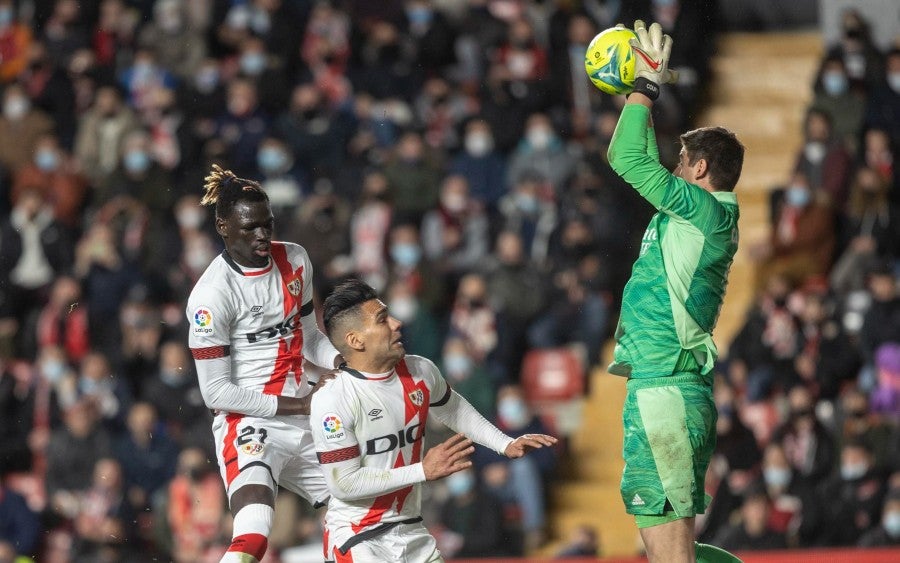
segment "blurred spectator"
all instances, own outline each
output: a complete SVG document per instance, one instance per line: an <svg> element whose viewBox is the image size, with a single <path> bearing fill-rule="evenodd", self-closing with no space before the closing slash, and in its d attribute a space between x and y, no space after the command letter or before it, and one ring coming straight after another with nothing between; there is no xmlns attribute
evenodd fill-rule
<svg viewBox="0 0 900 563"><path fill-rule="evenodd" d="M799 352L794 361L795 370L802 383L815 389L819 400L833 400L844 386L853 381L861 365L860 357L855 347L834 315L834 302L818 290L810 289L803 294L798 313L802 338Z"/></svg>
<svg viewBox="0 0 900 563"><path fill-rule="evenodd" d="M274 115L285 106L290 95L290 89L285 72L283 61L278 57L267 52L265 43L258 37L250 36L242 41L237 56L237 68L240 75L254 83L258 94L261 108L269 115Z"/></svg>
<svg viewBox="0 0 900 563"><path fill-rule="evenodd" d="M434 208L438 201L438 192L440 181L439 169L427 152L420 134L412 131L402 134L396 145L396 152L384 168L388 183L388 189L398 220L420 223L425 213L430 209Z"/></svg>
<svg viewBox="0 0 900 563"><path fill-rule="evenodd" d="M261 183L268 196L275 219L275 224L289 224L287 220L295 209L299 206L304 196L304 180L299 173L292 154L283 141L274 137L268 137L261 142L257 155L257 165L261 174Z"/></svg>
<svg viewBox="0 0 900 563"><path fill-rule="evenodd" d="M155 58L163 68L169 69L180 78L187 79L191 77L205 57L206 45L202 34L204 30L188 25L183 0L158 0L153 5L153 20L145 25L140 32L138 44L143 48L152 50Z"/></svg>
<svg viewBox="0 0 900 563"><path fill-rule="evenodd" d="M22 495L6 487L4 483L0 480L0 544L8 544L12 549L13 555L26 557L34 554L40 539L41 526L38 515L30 509ZM15 558L4 559L0 555L0 560L14 562Z"/></svg>
<svg viewBox="0 0 900 563"><path fill-rule="evenodd" d="M88 46L88 36L87 31L83 25L80 10L80 3L75 0L56 0L53 4L53 10L43 27L43 40L46 44L49 56L54 65L63 66L68 62L68 57L77 50Z"/></svg>
<svg viewBox="0 0 900 563"><path fill-rule="evenodd" d="M769 241L758 244L750 249L751 255L757 262L757 288L761 288L769 276L777 274L783 275L796 284L801 284L809 278L827 274L832 262L835 244L833 211L827 197L815 190L802 174L798 173L785 193L784 201L780 204L774 218Z"/></svg>
<svg viewBox="0 0 900 563"><path fill-rule="evenodd" d="M184 195L176 202L174 210L175 221L178 228L177 233L169 229L165 234L166 251L159 253L167 259L165 267L168 271L167 281L173 297L181 301L186 299L194 285L210 263L220 251L221 244L213 234L211 215L208 208L200 205L200 197L196 195ZM179 256L177 262L172 262L172 256Z"/></svg>
<svg viewBox="0 0 900 563"><path fill-rule="evenodd" d="M488 221L480 203L470 198L467 180L462 175L447 175L441 185L438 206L424 215L422 227L422 245L426 258L436 263L437 267L448 279L452 283L461 275L477 266L488 255Z"/></svg>
<svg viewBox="0 0 900 563"><path fill-rule="evenodd" d="M852 163L850 155L843 143L834 133L832 124L833 116L826 112L813 108L807 112L804 124L804 146L797 156L793 181L798 184L801 177L814 194L825 194L824 202L837 211L842 211L845 207Z"/></svg>
<svg viewBox="0 0 900 563"><path fill-rule="evenodd" d="M11 198L13 205L17 202L22 192L29 190L38 190L47 202L52 206L54 218L68 230L80 229L83 207L88 196L89 187L86 179L79 170L77 165L70 156L60 145L57 136L48 134L37 139L32 161L20 168L14 177Z"/></svg>
<svg viewBox="0 0 900 563"><path fill-rule="evenodd" d="M514 98L518 99L523 106L529 108L536 108L542 106L546 95L544 81L550 76L546 49L536 40L534 27L528 19L520 14L510 14L506 41L493 52L489 74L490 78L501 82Z"/></svg>
<svg viewBox="0 0 900 563"><path fill-rule="evenodd" d="M177 563L187 563L201 560L202 556L218 536L220 523L225 515L225 501L221 481L201 449L193 448L186 448L178 455L177 473L168 485L168 493L166 517L173 543L172 555Z"/></svg>
<svg viewBox="0 0 900 563"><path fill-rule="evenodd" d="M495 143L491 125L483 119L473 119L466 124L463 148L450 164L450 173L460 175L466 178L472 198L480 203L490 210L494 209L501 198L506 192L507 178L506 164L501 154L495 150Z"/></svg>
<svg viewBox="0 0 900 563"><path fill-rule="evenodd" d="M397 281L389 286L386 293L387 297L387 304L391 315L403 323L402 334L402 340L407 353L418 355L429 358L439 358L441 351L441 344L442 334L437 317L428 307L424 306L411 285L405 281Z"/></svg>
<svg viewBox="0 0 900 563"><path fill-rule="evenodd" d="M466 469L449 476L446 480L449 497L440 508L440 522L441 528L436 535L440 552L448 557L490 557L510 552L510 540L505 536L502 506L494 496L483 490L474 469Z"/></svg>
<svg viewBox="0 0 900 563"><path fill-rule="evenodd" d="M348 115L327 105L322 93L313 83L302 83L293 88L288 106L278 117L274 127L276 132L282 137L293 153L301 174L312 181L321 177L330 177L339 170L343 162L343 152L352 132L352 126Z"/></svg>
<svg viewBox="0 0 900 563"><path fill-rule="evenodd" d="M846 67L849 78L862 87L867 87L874 83L883 71L881 55L878 49L873 43L869 23L856 8L845 8L841 15L841 24L842 32L840 40L834 51L841 56Z"/></svg>
<svg viewBox="0 0 900 563"><path fill-rule="evenodd" d="M848 443L864 443L871 450L873 461L873 467L880 471L888 469L890 451L893 428L879 417L879 413L871 411L868 398L865 393L855 388L851 388L841 396L840 412L841 430L839 437L841 446Z"/></svg>
<svg viewBox="0 0 900 563"><path fill-rule="evenodd" d="M857 545L864 548L896 546L900 545L900 490L894 489L887 496L885 500L880 523L878 527L871 530L861 537Z"/></svg>
<svg viewBox="0 0 900 563"><path fill-rule="evenodd" d="M841 448L840 469L837 475L825 483L820 493L822 497L830 500L823 507L832 545L854 545L864 535L877 526L881 513L881 508L885 493L885 483L883 477L875 467L871 447L861 442L848 442Z"/></svg>
<svg viewBox="0 0 900 563"><path fill-rule="evenodd" d="M830 284L841 295L864 288L867 268L877 259L900 259L900 211L889 201L889 185L876 171L868 167L862 167L857 170L851 191L846 224L844 231L845 249L835 264L830 276Z"/></svg>
<svg viewBox="0 0 900 563"><path fill-rule="evenodd" d="M545 288L543 278L536 267L527 260L521 239L517 233L510 231L503 231L497 237L495 254L496 260L488 274L488 299L498 315L498 334L499 340L496 360L501 370L508 378L517 379L526 347L528 327L545 305Z"/></svg>
<svg viewBox="0 0 900 563"><path fill-rule="evenodd" d="M798 477L791 467L781 445L777 443L770 443L765 449L763 456L762 471L763 482L771 503L769 514L769 527L775 532L787 534L788 542L792 547L819 545L824 541L820 501L814 488L803 479Z"/></svg>
<svg viewBox="0 0 900 563"><path fill-rule="evenodd" d="M900 116L895 109L900 106L900 47L895 47L885 55L885 73L870 91L866 109L865 126L881 128L888 132L893 146L897 147L900 142ZM899 197L895 189L892 201L897 202Z"/></svg>
<svg viewBox="0 0 900 563"><path fill-rule="evenodd" d="M285 240L297 242L305 246L315 271L324 271L324 265L328 263L336 256L344 254L349 249L348 231L352 210L350 204L327 188L310 194L294 211L282 225L288 225L282 231Z"/></svg>
<svg viewBox="0 0 900 563"><path fill-rule="evenodd" d="M124 69L118 78L121 85L127 93L127 100L130 106L140 113L147 108L153 91L160 87L172 89L176 86L176 80L169 70L159 64L156 58L155 52L147 48L139 48L135 53L131 66Z"/></svg>
<svg viewBox="0 0 900 563"><path fill-rule="evenodd" d="M449 320L450 334L461 338L466 344L467 349L475 363L484 362L495 350L498 342L497 323L497 314L489 302L487 283L483 275L475 273L469 273L460 280ZM492 377L503 378L501 374L492 374Z"/></svg>
<svg viewBox="0 0 900 563"><path fill-rule="evenodd" d="M87 306L81 302L81 289L77 280L69 276L60 276L55 279L47 305L42 309L37 321L36 334L37 346L42 349L48 346L58 346L63 348L69 361L80 362L90 348L90 337L88 326Z"/></svg>
<svg viewBox="0 0 900 563"><path fill-rule="evenodd" d="M97 62L101 67L114 68L119 61L119 57L127 60L133 51L135 30L139 21L139 15L121 0L102 0L99 7L99 15L92 39L92 45Z"/></svg>
<svg viewBox="0 0 900 563"><path fill-rule="evenodd" d="M745 495L740 510L740 521L722 530L712 542L718 547L730 551L773 550L788 548L785 535L770 529L768 525L770 506L770 499L763 488L754 485Z"/></svg>
<svg viewBox="0 0 900 563"><path fill-rule="evenodd" d="M36 42L31 45L29 53L29 67L20 77L20 82L35 106L49 115L54 122L56 132L63 148L67 151L72 150L78 125L78 118L76 106L76 95L73 78L67 70L73 65L72 61L77 61L76 53L87 53L85 48L77 49L64 53L65 60L63 64L52 60L45 43Z"/></svg>
<svg viewBox="0 0 900 563"><path fill-rule="evenodd" d="M167 434L182 446L190 444L196 445L208 441L208 410L205 408L193 370L193 364L190 360L187 349L183 343L169 340L159 347L159 368L157 373L147 376L142 382L140 398L154 407Z"/></svg>
<svg viewBox="0 0 900 563"><path fill-rule="evenodd" d="M875 367L876 383L871 395L871 405L873 412L882 415L896 427L900 422L900 345L896 341L881 345L876 351L875 358Z"/></svg>
<svg viewBox="0 0 900 563"><path fill-rule="evenodd" d="M75 143L75 154L94 187L102 194L106 191L106 181L119 165L123 151L122 141L128 133L138 128L138 123L134 114L123 102L121 92L114 86L108 85L98 88L92 106L82 117Z"/></svg>
<svg viewBox="0 0 900 563"><path fill-rule="evenodd" d="M865 130L862 136L863 144L858 160L866 166L877 172L880 178L888 187L890 192L896 190L900 180L895 173L893 144L889 133L883 128L872 127Z"/></svg>
<svg viewBox="0 0 900 563"><path fill-rule="evenodd" d="M0 116L0 163L5 169L15 173L22 167L31 162L38 139L53 131L54 123L43 111L33 108L24 88L15 82L7 86L3 92L3 110ZM2 5L0 5L0 18L2 18Z"/></svg>
<svg viewBox="0 0 900 563"><path fill-rule="evenodd" d="M833 138L854 153L858 147L860 130L863 123L865 108L865 92L854 85L845 66L845 60L840 53L830 53L823 61L817 75L814 87L815 97L811 107L822 112L830 117Z"/></svg>
<svg viewBox="0 0 900 563"><path fill-rule="evenodd" d="M162 326L159 311L149 303L138 299L129 299L121 305L118 318L121 343L114 358L114 362L131 396L137 396L147 378L151 377L156 371L162 338Z"/></svg>
<svg viewBox="0 0 900 563"><path fill-rule="evenodd" d="M869 271L868 282L868 288L872 298L871 304L865 315L862 328L859 337L859 346L866 363L871 366L874 360L876 350L883 344L889 342L900 342L900 294L898 294L897 283L890 263L880 261L872 266ZM864 379L862 384L871 388L872 382Z"/></svg>
<svg viewBox="0 0 900 563"><path fill-rule="evenodd" d="M798 321L787 305L792 286L783 275L773 275L766 280L764 290L757 297L742 326L729 346L728 375L730 382L745 394L750 403L766 399L774 385L784 391L797 377L794 368L794 359L800 350L801 335Z"/></svg>
<svg viewBox="0 0 900 563"><path fill-rule="evenodd" d="M410 289L415 293L421 304L434 314L442 310L444 306L444 288L440 277L436 274L434 265L429 261L424 259L417 226L411 223L398 223L390 230L388 244L388 252L390 259L391 283L399 281L407 284Z"/></svg>
<svg viewBox="0 0 900 563"><path fill-rule="evenodd" d="M162 426L158 424L157 414L153 406L148 403L140 402L132 405L127 414L127 433L120 437L114 448L115 456L121 465L128 501L135 511L140 511L149 507L154 494L164 489L169 480L174 476L178 454L178 447L169 437Z"/></svg>
<svg viewBox="0 0 900 563"><path fill-rule="evenodd" d="M227 89L226 110L215 118L215 136L225 144L227 158L235 174L241 177L257 177L257 152L260 144L267 134L270 125L268 116L259 106L256 86L252 81L239 77L230 82ZM303 154L298 147L294 145L294 150L299 154ZM289 144L293 144L291 138L285 135Z"/></svg>
<svg viewBox="0 0 900 563"><path fill-rule="evenodd" d="M550 238L556 227L558 218L556 207L552 200L546 198L546 186L545 179L529 172L524 175L499 202L499 208L502 218L503 229L518 234L524 246L524 253L528 260L537 265L543 265L548 253Z"/></svg>
<svg viewBox="0 0 900 563"><path fill-rule="evenodd" d="M97 194L99 203L103 203L119 196L136 200L147 207L151 215L150 228L166 228L172 206L176 197L169 175L155 160L151 152L151 138L148 132L141 130L136 130L127 134L122 140L122 154L121 165L108 177L105 194Z"/></svg>
<svg viewBox="0 0 900 563"><path fill-rule="evenodd" d="M830 475L837 458L833 437L816 416L813 397L807 388L802 386L795 386L787 392L789 412L788 420L776 432L773 439L781 444L794 471L813 486L817 486Z"/></svg>
<svg viewBox="0 0 900 563"><path fill-rule="evenodd" d="M3 47L0 53L0 82L9 83L16 79L26 67L28 50L32 40L32 32L28 25L20 22L16 10L16 4L11 0L0 0L0 43Z"/></svg>
<svg viewBox="0 0 900 563"><path fill-rule="evenodd" d="M486 489L507 503L515 503L521 511L521 526L524 533L524 543L526 552L541 546L545 539L546 510L545 487L556 463L556 454L551 448L544 448L532 452L529 456L512 460L480 447L473 455L473 462L479 470ZM531 410L520 387L510 385L499 388L497 399L497 426L513 438L530 433L547 433L544 424Z"/></svg>
<svg viewBox="0 0 900 563"><path fill-rule="evenodd" d="M588 525L582 525L574 528L570 534L570 538L555 555L554 557L558 559L563 558L596 558L600 557L600 548L596 530Z"/></svg>
<svg viewBox="0 0 900 563"><path fill-rule="evenodd" d="M111 367L108 359L102 352L92 351L81 360L77 384L78 394L80 398L91 400L96 405L100 422L111 432L116 432L124 427L125 418L133 397L128 385Z"/></svg>
<svg viewBox="0 0 900 563"><path fill-rule="evenodd" d="M351 257L354 270L362 280L376 288L385 288L387 279L386 242L391 223L392 210L390 204L386 201L388 186L386 177L381 171L373 170L364 175L360 197L350 221L350 233Z"/></svg>
<svg viewBox="0 0 900 563"><path fill-rule="evenodd" d="M45 485L50 507L53 513L66 519L75 517L79 510L79 495L91 485L95 462L111 454L111 442L109 434L98 422L98 414L96 404L89 400L80 400L63 410L63 426L52 431L47 451L47 467Z"/></svg>
<svg viewBox="0 0 900 563"><path fill-rule="evenodd" d="M546 114L538 113L531 116L527 119L524 139L511 155L507 171L507 180L512 187L518 185L527 177L541 177L544 181L537 195L541 200L558 198L574 172L575 158L567 152L567 148L554 129L550 119Z"/></svg>
<svg viewBox="0 0 900 563"><path fill-rule="evenodd" d="M449 337L444 343L441 363L442 371L452 388L466 399L484 416L489 419L494 418L495 410L495 387L488 371L480 364L474 362L463 340L456 337Z"/></svg>
<svg viewBox="0 0 900 563"><path fill-rule="evenodd" d="M32 455L29 445L29 439L35 419L35 409L36 389L34 371L30 364L25 362L14 362L0 366L0 418L0 468L4 473L12 471L21 472L29 471L33 468Z"/></svg>
<svg viewBox="0 0 900 563"><path fill-rule="evenodd" d="M94 466L89 488L84 492L77 514L73 518L77 538L74 551L79 560L110 561L121 560L133 552L132 542L135 538L135 512L127 501L121 465L115 460L110 458L100 458Z"/></svg>
<svg viewBox="0 0 900 563"><path fill-rule="evenodd" d="M471 110L464 96L446 79L440 76L435 76L427 79L424 83L421 91L412 103L416 119L422 124L425 130L423 138L428 146L434 149L452 150L461 147L463 143L457 125L469 115Z"/></svg>

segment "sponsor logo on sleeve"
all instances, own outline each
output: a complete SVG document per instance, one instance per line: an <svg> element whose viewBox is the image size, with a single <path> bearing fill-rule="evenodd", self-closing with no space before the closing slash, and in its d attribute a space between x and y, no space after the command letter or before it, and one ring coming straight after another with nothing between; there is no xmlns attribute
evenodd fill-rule
<svg viewBox="0 0 900 563"><path fill-rule="evenodd" d="M194 310L192 329L195 335L211 335L214 333L213 320L213 316L210 310L206 307L201 306Z"/></svg>
<svg viewBox="0 0 900 563"><path fill-rule="evenodd" d="M322 422L323 426L323 432L325 439L329 441L338 440L344 437L345 433L342 421L338 415L334 413L326 413L323 418Z"/></svg>

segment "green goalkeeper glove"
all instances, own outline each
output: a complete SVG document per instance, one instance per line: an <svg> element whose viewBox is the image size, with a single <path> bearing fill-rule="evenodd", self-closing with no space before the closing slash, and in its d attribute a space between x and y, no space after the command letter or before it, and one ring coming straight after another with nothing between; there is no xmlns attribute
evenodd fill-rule
<svg viewBox="0 0 900 563"><path fill-rule="evenodd" d="M664 35L660 24L656 23L651 24L648 31L643 20L635 20L634 31L637 37L631 40L631 45L635 55L635 81L634 92L639 92L654 100L659 97L659 85L665 83L674 83L677 79L677 73L668 69L668 65L673 41L669 35Z"/></svg>

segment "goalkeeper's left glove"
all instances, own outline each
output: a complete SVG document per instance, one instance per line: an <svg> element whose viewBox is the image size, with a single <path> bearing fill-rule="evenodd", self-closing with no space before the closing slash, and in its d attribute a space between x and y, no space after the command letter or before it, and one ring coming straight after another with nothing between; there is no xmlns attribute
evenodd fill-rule
<svg viewBox="0 0 900 563"><path fill-rule="evenodd" d="M652 23L648 31L643 20L635 20L634 31L637 37L631 40L631 45L635 55L635 73L636 77L633 91L641 93L654 100L659 97L659 84L674 82L677 80L677 73L668 68L672 45L672 37L663 34L660 24Z"/></svg>

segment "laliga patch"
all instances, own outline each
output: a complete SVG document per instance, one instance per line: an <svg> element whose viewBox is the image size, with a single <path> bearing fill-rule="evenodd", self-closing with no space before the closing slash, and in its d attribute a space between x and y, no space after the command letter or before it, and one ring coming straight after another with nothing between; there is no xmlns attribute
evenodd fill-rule
<svg viewBox="0 0 900 563"><path fill-rule="evenodd" d="M192 330L195 335L200 335L205 336L212 335L214 331L213 324L213 316L210 310L206 307L201 306L195 309L193 317Z"/></svg>
<svg viewBox="0 0 900 563"><path fill-rule="evenodd" d="M288 289L291 295L295 297L299 296L301 291L301 282L299 278L294 278L287 286Z"/></svg>
<svg viewBox="0 0 900 563"><path fill-rule="evenodd" d="M338 415L334 413L326 413L323 418L322 425L323 423L323 432L325 439L331 441L340 439L345 437L345 433L342 421Z"/></svg>
<svg viewBox="0 0 900 563"><path fill-rule="evenodd" d="M409 391L408 396L410 400L414 405L418 407L422 405L424 401L424 392L420 389L415 390L410 392Z"/></svg>
<svg viewBox="0 0 900 563"><path fill-rule="evenodd" d="M241 448L243 452L248 455L255 456L261 454L265 448L264 444L256 442L252 442L250 443L244 444Z"/></svg>

